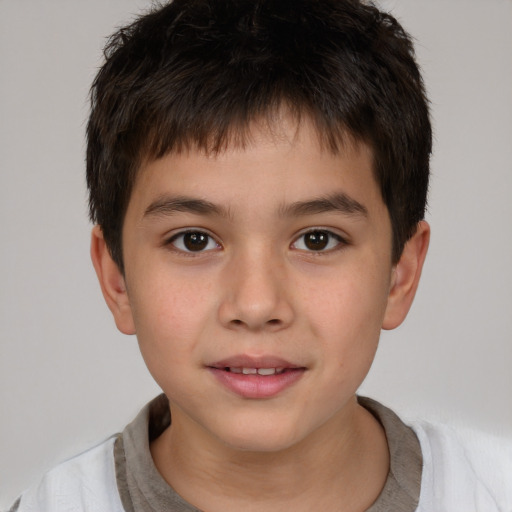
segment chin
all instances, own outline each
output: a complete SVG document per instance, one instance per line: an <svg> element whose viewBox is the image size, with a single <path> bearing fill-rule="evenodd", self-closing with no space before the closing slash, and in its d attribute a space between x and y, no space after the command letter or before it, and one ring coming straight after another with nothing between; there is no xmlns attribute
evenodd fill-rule
<svg viewBox="0 0 512 512"><path fill-rule="evenodd" d="M274 453L281 452L290 448L300 442L306 435L302 436L297 430L296 425L287 425L275 420L274 422L262 425L255 424L254 422L250 424L228 425L220 432L216 432L217 438L221 440L223 444L236 451L258 453Z"/></svg>

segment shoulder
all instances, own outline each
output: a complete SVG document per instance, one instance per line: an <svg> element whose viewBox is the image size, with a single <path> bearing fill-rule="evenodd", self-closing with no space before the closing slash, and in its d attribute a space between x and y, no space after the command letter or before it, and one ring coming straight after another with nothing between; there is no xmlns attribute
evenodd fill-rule
<svg viewBox="0 0 512 512"><path fill-rule="evenodd" d="M18 512L41 512L45 511L58 512L79 512L83 511L108 512L124 512L117 490L113 449L116 437L111 438L79 455L68 460L46 473L38 483L23 493L13 511Z"/></svg>
<svg viewBox="0 0 512 512"><path fill-rule="evenodd" d="M470 429L454 428L450 426L420 422L411 424L419 439L423 457L423 469L419 511L440 511L463 510L467 512L480 511L493 512L512 512L512 440L487 434Z"/></svg>

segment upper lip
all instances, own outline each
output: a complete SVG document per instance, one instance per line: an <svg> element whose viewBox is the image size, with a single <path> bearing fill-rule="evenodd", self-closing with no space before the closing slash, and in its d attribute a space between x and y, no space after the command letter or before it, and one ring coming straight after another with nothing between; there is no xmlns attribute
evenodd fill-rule
<svg viewBox="0 0 512 512"><path fill-rule="evenodd" d="M207 365L208 367L215 368L254 368L258 369L263 368L302 368L305 366L298 364L294 364L282 358L268 355L268 356L255 357L247 355L236 355Z"/></svg>

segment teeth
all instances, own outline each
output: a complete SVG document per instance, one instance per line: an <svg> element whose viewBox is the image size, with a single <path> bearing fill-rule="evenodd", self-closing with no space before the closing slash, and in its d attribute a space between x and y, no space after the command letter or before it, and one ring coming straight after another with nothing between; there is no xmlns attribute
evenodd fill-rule
<svg viewBox="0 0 512 512"><path fill-rule="evenodd" d="M267 376L284 373L284 368L245 368L229 367L229 371L232 373L248 375L257 375Z"/></svg>
<svg viewBox="0 0 512 512"><path fill-rule="evenodd" d="M258 374L261 375L273 375L276 373L276 369L274 368L262 368L258 369Z"/></svg>

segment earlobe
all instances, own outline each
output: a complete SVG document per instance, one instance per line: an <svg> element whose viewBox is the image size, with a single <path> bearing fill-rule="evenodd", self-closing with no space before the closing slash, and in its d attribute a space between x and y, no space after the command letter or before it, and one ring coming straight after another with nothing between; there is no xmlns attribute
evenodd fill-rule
<svg viewBox="0 0 512 512"><path fill-rule="evenodd" d="M429 243L430 235L430 228L427 222L423 221L418 223L416 232L408 241L405 246L401 256L393 271L387 305L382 326L382 328L387 330L396 328L404 321L411 306L418 286Z"/></svg>
<svg viewBox="0 0 512 512"><path fill-rule="evenodd" d="M124 276L117 265L112 258L103 236L102 230L99 226L95 226L92 231L91 236L91 257L101 288L104 298L109 308L113 315L117 327L123 334L135 334L135 328L129 298L126 288Z"/></svg>

